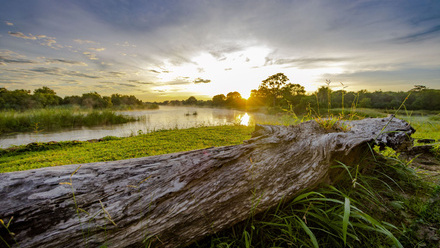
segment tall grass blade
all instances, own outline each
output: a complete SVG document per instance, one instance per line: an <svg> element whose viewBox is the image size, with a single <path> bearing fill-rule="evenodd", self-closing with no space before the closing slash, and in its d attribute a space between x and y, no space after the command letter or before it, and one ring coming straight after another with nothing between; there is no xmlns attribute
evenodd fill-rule
<svg viewBox="0 0 440 248"><path fill-rule="evenodd" d="M315 235L314 234L310 229L299 217L295 216L297 220L300 224L303 230L307 233L311 240L313 245L315 248L319 248L319 245Z"/></svg>
<svg viewBox="0 0 440 248"><path fill-rule="evenodd" d="M347 241L347 230L349 222L350 210L350 199L347 197L345 197L344 210L343 220L342 225L343 237L344 245L346 245Z"/></svg>
<svg viewBox="0 0 440 248"><path fill-rule="evenodd" d="M5 243L7 247L10 248L12 247L0 236L0 238L4 243L4 245Z"/></svg>

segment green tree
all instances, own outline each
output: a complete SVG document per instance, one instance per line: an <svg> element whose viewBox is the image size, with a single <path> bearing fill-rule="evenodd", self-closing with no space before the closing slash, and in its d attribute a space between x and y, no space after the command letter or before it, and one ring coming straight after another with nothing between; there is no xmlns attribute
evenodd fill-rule
<svg viewBox="0 0 440 248"><path fill-rule="evenodd" d="M283 105L284 105L290 109L291 108L296 105L300 103L301 99L305 94L305 87L299 84L294 84L288 83L283 87L281 88L282 100Z"/></svg>
<svg viewBox="0 0 440 248"><path fill-rule="evenodd" d="M420 91L415 93L415 101L410 105L411 109L415 109L434 110L440 110L440 90L426 89L424 89Z"/></svg>
<svg viewBox="0 0 440 248"><path fill-rule="evenodd" d="M362 98L364 99L360 100L359 105L359 107L364 108L371 108L372 104L371 103L371 99L369 98Z"/></svg>
<svg viewBox="0 0 440 248"><path fill-rule="evenodd" d="M427 87L423 85L414 85L414 89L413 87L412 91L419 92L424 90L428 88Z"/></svg>
<svg viewBox="0 0 440 248"><path fill-rule="evenodd" d="M104 101L105 108L111 108L113 105L111 99L111 97L105 96L103 98L102 96L103 103Z"/></svg>
<svg viewBox="0 0 440 248"><path fill-rule="evenodd" d="M108 99L103 99L100 94L99 94L96 92L89 92L91 93L86 93L82 95L81 99L82 99L81 105L86 107L93 108L106 108L111 107L111 100L109 103Z"/></svg>
<svg viewBox="0 0 440 248"><path fill-rule="evenodd" d="M34 90L34 94L41 94L56 95L56 92L48 87L46 86L41 87L43 88L39 88Z"/></svg>
<svg viewBox="0 0 440 248"><path fill-rule="evenodd" d="M237 108L244 109L246 106L246 100L242 98L240 93L235 91L236 92L230 92L227 94L225 104L226 102L226 106L233 108Z"/></svg>
<svg viewBox="0 0 440 248"><path fill-rule="evenodd" d="M111 97L111 102L113 106L117 106L126 105L131 106L142 105L143 103L143 102L135 97L136 96L130 95L112 94Z"/></svg>
<svg viewBox="0 0 440 248"><path fill-rule="evenodd" d="M190 97L186 100L184 102L185 105L196 105L197 103L197 99L193 96Z"/></svg>
<svg viewBox="0 0 440 248"><path fill-rule="evenodd" d="M218 94L220 95L216 95L212 98L212 102L213 106L217 106L218 107L224 106L226 102L226 96L223 94Z"/></svg>
<svg viewBox="0 0 440 248"><path fill-rule="evenodd" d="M266 105L266 98L264 94L262 94L262 91L254 89L250 91L252 92L251 93L250 96L247 101L247 107L250 108L256 109L262 107Z"/></svg>
<svg viewBox="0 0 440 248"><path fill-rule="evenodd" d="M62 103L68 105L81 105L82 103L82 98L79 96L67 96L63 99Z"/></svg>
<svg viewBox="0 0 440 248"><path fill-rule="evenodd" d="M19 89L20 90L9 91L5 88L1 88L0 91L0 104L0 109L5 109L24 110L33 108L36 104L34 99L29 90Z"/></svg>
<svg viewBox="0 0 440 248"><path fill-rule="evenodd" d="M35 88L33 97L35 101L39 106L40 107L55 106L59 105L62 101L62 97L57 96L55 91L51 89L46 86L42 86L44 87L36 89Z"/></svg>
<svg viewBox="0 0 440 248"><path fill-rule="evenodd" d="M327 105L327 108L330 109L331 107L331 97L332 91L329 87L323 86L321 86L316 93L319 103L320 106L324 106Z"/></svg>
<svg viewBox="0 0 440 248"><path fill-rule="evenodd" d="M259 87L260 94L264 95L267 98L265 99L271 102L267 104L271 104L273 108L274 107L276 106L279 98L282 98L282 87L286 85L286 83L290 80L282 73L278 73L273 75L262 81L262 83Z"/></svg>

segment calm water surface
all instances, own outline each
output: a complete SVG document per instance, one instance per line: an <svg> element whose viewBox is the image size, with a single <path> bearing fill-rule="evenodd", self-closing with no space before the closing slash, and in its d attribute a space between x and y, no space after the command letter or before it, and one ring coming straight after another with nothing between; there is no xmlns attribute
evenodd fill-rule
<svg viewBox="0 0 440 248"><path fill-rule="evenodd" d="M159 110L147 110L125 111L119 112L125 115L140 117L140 121L117 125L101 126L96 127L61 130L55 132L25 133L12 134L0 136L0 148L6 148L15 145L20 145L35 142L63 141L74 140L78 140L82 141L101 138L107 136L111 136L124 137L132 135L136 135L141 132L146 133L157 130L166 129L180 129L203 126L212 126L239 123L243 125L249 125L249 123L255 123L255 119L264 118L264 114L247 113L242 111L234 110L207 108L185 107L178 107L160 106Z"/></svg>

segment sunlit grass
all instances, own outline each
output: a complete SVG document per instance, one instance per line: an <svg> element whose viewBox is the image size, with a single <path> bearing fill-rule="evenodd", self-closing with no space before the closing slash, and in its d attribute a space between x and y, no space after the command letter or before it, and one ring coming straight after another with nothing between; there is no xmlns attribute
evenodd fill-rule
<svg viewBox="0 0 440 248"><path fill-rule="evenodd" d="M432 139L439 140L440 138L440 120L435 119L431 118L433 116L408 116L400 115L397 117L405 120L408 121L411 125L416 131L412 136L413 138L418 139Z"/></svg>
<svg viewBox="0 0 440 248"><path fill-rule="evenodd" d="M123 138L116 138L101 142L96 143L82 142L76 144L69 142L63 142L53 145L44 144L31 148L35 151L26 151L26 146L21 146L16 148L17 150L21 148L22 152L16 152L12 151L8 152L4 152L0 158L0 172L7 172L69 164L77 164L104 161L111 161L164 154L199 149L216 146L220 146L240 144L243 141L250 138L250 135L254 128L245 126L218 126L216 127L205 127L176 130L163 130L131 137Z"/></svg>

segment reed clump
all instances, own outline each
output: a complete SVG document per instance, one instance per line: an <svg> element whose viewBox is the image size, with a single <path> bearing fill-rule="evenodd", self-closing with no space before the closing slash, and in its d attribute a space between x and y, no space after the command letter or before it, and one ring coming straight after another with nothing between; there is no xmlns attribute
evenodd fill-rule
<svg viewBox="0 0 440 248"><path fill-rule="evenodd" d="M128 122L137 120L136 118L124 116L125 115L118 114L111 110L90 110L74 108L50 108L46 109L29 110L23 112L11 111L6 111L0 112L0 133L21 132L34 132L49 131L66 128L72 128L84 126L91 126L117 124L127 123Z"/></svg>

